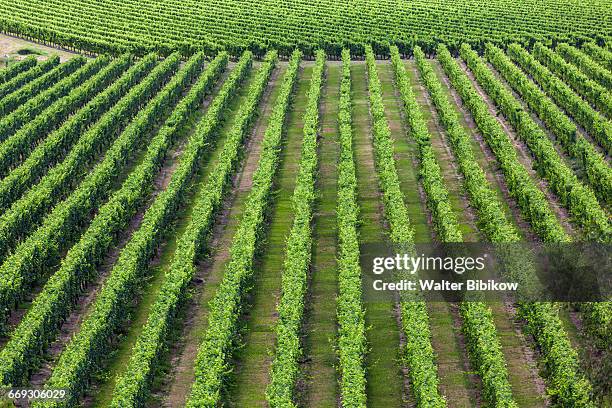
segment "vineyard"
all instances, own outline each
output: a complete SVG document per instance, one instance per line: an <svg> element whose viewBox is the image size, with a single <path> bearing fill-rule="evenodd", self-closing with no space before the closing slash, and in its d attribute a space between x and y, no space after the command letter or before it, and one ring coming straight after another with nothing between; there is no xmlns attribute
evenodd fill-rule
<svg viewBox="0 0 612 408"><path fill-rule="evenodd" d="M413 254L417 245L490 243L500 249L512 277L528 286L536 274L536 264L520 248L519 244L566 245L589 242L607 248L612 242L612 2L599 0L584 4L572 0L472 1L468 0L264 2L68 0L0 0L1 46L19 41L19 50L0 49L7 60L0 70L0 407L388 407L568 407L612 407L612 301L573 301L469 298L436 302L408 292L373 302L368 296L368 253L378 245ZM609 283L611 266L602 256L599 277Z"/></svg>
<svg viewBox="0 0 612 408"><path fill-rule="evenodd" d="M419 45L426 53L435 51L436 43L443 42L454 51L465 41L480 49L489 41L499 45L550 40L572 42L592 38L604 39L612 35L612 3L608 0L581 2L574 0L524 0L509 3L505 0L417 0L413 1L371 0L343 1L325 0L309 1L299 0L227 1L205 0L164 1L142 0L0 0L0 31L89 52L119 54L128 50L141 56L152 51L168 56L173 50L189 55L199 51L214 53L224 49L237 58L246 49L261 57L269 49L276 49L280 55L288 57L296 45L307 56L312 58L319 47L339 59L343 48L349 48L353 54L365 55L364 44L372 44L375 51L389 53L389 45L397 45L401 51Z"/></svg>

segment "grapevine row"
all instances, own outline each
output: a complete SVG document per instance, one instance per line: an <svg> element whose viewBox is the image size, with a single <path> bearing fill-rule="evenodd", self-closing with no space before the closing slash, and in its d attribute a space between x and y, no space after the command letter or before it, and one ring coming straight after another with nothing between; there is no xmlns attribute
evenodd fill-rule
<svg viewBox="0 0 612 408"><path fill-rule="evenodd" d="M536 43L533 48L533 55L545 66L560 77L590 103L594 108L600 110L607 118L612 118L612 94L606 89L598 83L592 80L582 73L578 68L564 60L561 56L545 46L541 43Z"/></svg>
<svg viewBox="0 0 612 408"><path fill-rule="evenodd" d="M12 170L0 182L0 210L5 210L42 176L43 172L58 160L69 146L66 142L69 140L69 136L76 137L78 130L94 120L90 107L95 105L108 91L101 92L120 76L131 63L131 58L128 54L116 59L96 75L74 90L64 99L51 106L34 120L25 127L39 133L38 128L47 128L43 133L51 132L32 152L22 164ZM56 130L48 126L69 107L68 113L84 103L88 103L83 109L79 110L70 117ZM23 132L25 128L18 132Z"/></svg>
<svg viewBox="0 0 612 408"><path fill-rule="evenodd" d="M168 333L174 318L187 297L187 290L196 272L196 263L202 252L214 222L215 216L230 185L242 155L242 148L252 123L256 117L257 108L275 64L276 56L271 53L256 75L248 90L247 100L242 104L235 123L229 133L222 150L211 171L204 182L207 188L201 190L196 198L190 224L177 242L177 249L144 327L138 338L127 368L117 381L111 406L118 407L144 405L149 392L150 383L158 366L158 361L165 347ZM181 181L196 168L197 155L189 154L176 179Z"/></svg>
<svg viewBox="0 0 612 408"><path fill-rule="evenodd" d="M42 92L54 87L56 83L74 72L87 62L84 57L79 56L59 65L53 69L0 100L0 117L3 117L0 123L0 140L4 140L9 135L24 123L18 119L16 125L12 125L12 121L8 120L13 116L7 116L11 111L14 116L18 112L23 115L23 104L30 101ZM36 106L32 106L33 112L38 112L52 101L46 100L40 100L44 107ZM12 112L18 109L20 109L16 112Z"/></svg>
<svg viewBox="0 0 612 408"><path fill-rule="evenodd" d="M389 0L353 2L324 0L315 2L300 1L279 3L268 0L246 5L229 2L209 4L204 9L196 1L139 5L136 1L110 1L88 2L48 0L0 0L3 13L0 28L3 32L43 42L98 53L120 53L131 51L139 55L153 51L166 55L175 50L187 55L200 50L212 55L223 48L234 55L248 49L260 56L268 49L277 49L284 56L297 46L310 56L319 47L332 55L339 56L344 46L363 56L364 44L369 43L388 52L388 44L397 44L403 52L419 45L430 53L440 41L446 42L454 49L463 41L482 47L487 40L500 44L514 42L527 43L544 39L577 42L610 36L609 21L610 13L605 2L599 1L582 5L565 3L562 9L552 1L510 3L497 0L486 2L456 0L444 2L412 1L398 9L395 2Z"/></svg>
<svg viewBox="0 0 612 408"><path fill-rule="evenodd" d="M3 84L12 79L19 74L32 68L37 65L37 60L34 56L30 56L0 71L0 84Z"/></svg>
<svg viewBox="0 0 612 408"><path fill-rule="evenodd" d="M0 102L8 95L16 91L21 87L55 68L60 62L59 56L53 56L47 60L14 77L10 80L0 85Z"/></svg>
<svg viewBox="0 0 612 408"><path fill-rule="evenodd" d="M39 222L49 208L66 196L82 178L84 171L97 156L103 154L106 147L135 114L144 102L153 95L167 78L167 70L157 68L150 73L145 80L133 88L125 95L93 125L83 134L78 136L78 140L63 162L53 168L34 186L29 189L26 194L12 204L6 212L0 216L0 237L4 238L0 243L0 255L4 255L16 246L21 239L26 237ZM144 70L152 68L156 62L157 56L151 54L138 63L128 74L129 77L142 78ZM99 116L105 107L110 106L106 101L96 101L102 103L96 106L103 109L92 116ZM113 85L113 103L117 97L115 93L118 89ZM89 118L92 112L88 111L85 119ZM121 92L126 90L122 87ZM105 93L105 98L109 95Z"/></svg>
<svg viewBox="0 0 612 408"><path fill-rule="evenodd" d="M312 229L313 203L315 196L315 185L318 162L317 155L317 139L319 128L319 105L325 60L324 51L318 51L313 71L304 118L302 150L298 174L292 200L294 217L293 224L287 240L282 282L282 295L277 309L278 315L278 322L275 328L276 338L276 346L274 358L271 365L270 380L266 394L271 407L283 407L296 406L293 402L293 392L299 370L299 359L301 355L300 330L304 312L304 302L308 284L308 272L310 267L312 248Z"/></svg>
<svg viewBox="0 0 612 408"><path fill-rule="evenodd" d="M538 172L548 180L550 189L559 197L561 202L568 210L578 224L582 226L589 237L600 242L608 242L612 237L612 233L606 212L600 207L592 190L580 182L570 168L562 161L549 138L514 97L495 76L478 55L465 43L461 49L461 55L480 85L490 96L496 105L516 131L517 135L525 142L535 159Z"/></svg>
<svg viewBox="0 0 612 408"><path fill-rule="evenodd" d="M4 177L11 171L12 167L28 156L31 151L45 134L63 121L69 114L73 112L88 95L82 92L81 87L93 82L97 84L99 88L94 88L94 93L107 83L98 81L98 71L110 62L108 57L100 57L87 64L70 76L59 82L52 88L29 100L15 111L0 122L1 131L7 135L15 130L18 130L0 144L0 177ZM6 123L10 124L6 126L2 126Z"/></svg>
<svg viewBox="0 0 612 408"><path fill-rule="evenodd" d="M590 302L578 303L578 308L581 312L584 323L589 334L595 341L596 346L603 351L610 348L610 337L612 334L612 302L607 301L605 302Z"/></svg>
<svg viewBox="0 0 612 408"><path fill-rule="evenodd" d="M35 365L34 360L55 338L58 329L70 310L69 306L75 304L83 287L95 277L97 267L118 235L151 191L154 175L158 172L167 151L189 117L185 113L188 108L198 107L203 91L197 94L190 93L177 107L170 118L150 143L145 158L129 176L118 191L100 209L89 227L78 242L67 253L59 269L49 280L11 336L10 340L0 354L0 384L22 385L26 380L28 369ZM196 54L172 80L185 85L198 75L204 60L203 54ZM208 89L214 76L206 75L203 89Z"/></svg>
<svg viewBox="0 0 612 408"><path fill-rule="evenodd" d="M533 336L542 354L547 371L548 383L548 394L562 406L588 408L595 408L596 406L590 398L592 388L589 382L581 373L577 353L572 346L558 314L558 305L551 303L534 302L519 305L519 316L526 320L528 333Z"/></svg>
<svg viewBox="0 0 612 408"><path fill-rule="evenodd" d="M534 230L546 242L568 242L569 238L552 211L545 196L537 187L527 171L519 161L514 147L496 119L489 112L488 108L456 61L452 57L445 46L441 44L438 48L438 59L454 87L471 113L479 129L496 157L505 176L506 183L510 193L516 200L522 213L530 222Z"/></svg>
<svg viewBox="0 0 612 408"><path fill-rule="evenodd" d="M524 69L542 88L546 93L595 139L599 145L603 147L608 153L612 152L612 124L596 111L586 102L572 91L570 87L561 81L546 68L540 64L537 60L518 44L511 44L508 48L508 55Z"/></svg>
<svg viewBox="0 0 612 408"><path fill-rule="evenodd" d="M390 227L390 238L393 245L404 250L412 251L414 243L414 233L410 223L404 199L395 165L393 141L385 114L380 81L378 76L372 47L366 46L366 56L370 109L373 120L373 131L376 168L383 197L385 214ZM431 336L427 308L423 299L409 299L401 302L400 308L401 314L402 328L406 336L405 355L411 378L412 389L419 406L442 407L446 406L446 402L438 390L438 378L434 352L431 342Z"/></svg>
<svg viewBox="0 0 612 408"><path fill-rule="evenodd" d="M579 159L582 167L585 171L587 179L601 202L609 206L612 199L612 173L603 156L581 135L577 131L576 125L551 101L549 97L520 70L500 49L490 44L486 48L486 58L505 79L508 83L521 97L532 111L534 111L543 122L550 129L566 152L573 158Z"/></svg>
<svg viewBox="0 0 612 408"><path fill-rule="evenodd" d="M350 55L349 50L344 50L342 56L342 75L339 104L338 121L340 144L340 151L338 169L338 196L337 209L338 231L338 294L337 299L338 343L337 350L339 363L341 400L345 408L366 407L366 375L364 365L364 359L367 351L365 315L362 298L360 254L358 230L359 220L359 208L357 200L357 181L353 148Z"/></svg>
<svg viewBox="0 0 612 408"><path fill-rule="evenodd" d="M593 59L593 60L609 70L612 71L612 52L605 48L599 46L593 42L585 42L582 46L582 50Z"/></svg>
<svg viewBox="0 0 612 408"><path fill-rule="evenodd" d="M608 90L612 90L612 73L595 62L587 55L578 49L566 43L561 43L556 47L557 52L565 58L569 62L575 65L590 78L598 82Z"/></svg>
<svg viewBox="0 0 612 408"><path fill-rule="evenodd" d="M260 242L266 208L271 196L273 181L280 159L280 148L285 120L298 73L301 53L297 50L292 56L271 115L262 143L262 148L259 162L253 177L252 189L246 199L245 208L230 247L230 259L226 266L223 279L209 305L208 326L202 342L199 347L195 363L195 380L186 404L188 408L215 407L220 401L222 387L227 374L235 334L241 311L241 305L247 290L247 282L252 278L254 257Z"/></svg>
<svg viewBox="0 0 612 408"><path fill-rule="evenodd" d="M421 168L420 173L426 194L428 205L431 210L436 231L443 243L463 242L463 236L449 201L449 196L443 181L440 168L431 144L431 137L413 92L404 66L400 58L398 50L392 48L391 53L397 83L402 97L411 135L418 142ZM485 303L471 299L460 303L460 311L463 321L462 329L468 341L468 347L472 361L477 369L483 383L484 396L493 406L518 407L513 399L504 357L490 308ZM415 47L415 56L419 54L417 58L423 58L422 51ZM421 64L428 64L421 59Z"/></svg>
<svg viewBox="0 0 612 408"><path fill-rule="evenodd" d="M382 91L376 68L375 58L371 47L366 47L366 56L370 104L372 119L376 164L388 220L390 224L391 241L395 243L414 243L414 232L411 228L395 165L392 136L385 115Z"/></svg>
<svg viewBox="0 0 612 408"><path fill-rule="evenodd" d="M110 192L112 185L133 154L136 147L140 143L147 140L147 136L160 116L176 101L182 91L183 83L171 81L141 110L116 140L106 153L103 160L88 174L84 180L70 196L54 208L37 231L25 240L5 262L0 269L2 280L0 284L0 307L5 311L21 299L31 282L44 276L61 255L62 250L77 238L90 213ZM153 89L160 80L169 78L176 70L180 61L178 55L174 54L159 65L142 84L145 89Z"/></svg>

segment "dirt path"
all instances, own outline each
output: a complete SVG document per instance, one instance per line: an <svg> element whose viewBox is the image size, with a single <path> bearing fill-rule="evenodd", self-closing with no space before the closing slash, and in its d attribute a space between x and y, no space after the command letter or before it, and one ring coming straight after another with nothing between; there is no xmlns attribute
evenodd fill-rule
<svg viewBox="0 0 612 408"><path fill-rule="evenodd" d="M465 408L482 406L481 389L482 385L479 378L471 367L467 354L466 341L461 330L461 323L456 304L434 301L427 302L432 336L432 344L437 357L437 364L440 383L440 391L449 403L449 406Z"/></svg>
<svg viewBox="0 0 612 408"><path fill-rule="evenodd" d="M4 34L0 34L0 67L4 67L6 62L6 56L8 55L9 63L21 60L25 58L29 55L34 55L39 60L46 60L49 56L56 55L60 56L60 61L63 62L80 54L48 46L38 43L15 37Z"/></svg>
<svg viewBox="0 0 612 408"><path fill-rule="evenodd" d="M254 286L249 297L242 320L246 332L242 340L245 345L236 355L235 381L229 393L229 406L242 407L266 407L265 391L269 381L269 372L275 338L274 330L277 319L277 305L280 298L283 267L286 249L286 240L290 232L294 217L292 199L299 168L303 135L303 118L307 104L309 87L313 69L313 65L302 67L297 84L292 106L286 121L286 135L282 144L281 160L274 186L276 192L271 209L267 234L261 257L256 263L254 277Z"/></svg>
<svg viewBox="0 0 612 408"><path fill-rule="evenodd" d="M6 325L0 333L0 349L3 348L10 339L10 335L21 321L30 308L35 298L39 295L43 288L43 284L35 284L37 285L31 288L20 303L17 308L14 308L8 311L8 315Z"/></svg>
<svg viewBox="0 0 612 408"><path fill-rule="evenodd" d="M260 113L247 144L242 168L237 172L233 182L234 188L225 201L221 213L217 216L209 245L210 251L209 257L198 263L191 299L183 312L184 319L172 342L167 359L168 369L154 393L155 401L152 406L176 407L184 405L194 379L194 365L198 349L207 327L208 305L222 279L226 262L229 260L229 248L252 183L252 177L259 159L263 137L280 83L279 78L285 68L277 68L272 75L260 105ZM229 119L220 134L228 133L240 103L240 98L233 106L232 112L226 115ZM204 182L199 188L205 188Z"/></svg>
<svg viewBox="0 0 612 408"><path fill-rule="evenodd" d="M519 161L525 168L528 172L531 178L544 194L551 209L558 219L567 234L572 237L576 237L578 232L577 228L570 221L570 217L568 212L561 204L558 199L551 191L546 180L540 177L534 169L535 160L531 155L529 149L516 133L514 129L498 109L493 101L477 82L472 72L470 71L462 60L458 60L459 64L470 80L476 90L485 102L488 107L490 114L497 119L505 134L509 137L513 144Z"/></svg>
<svg viewBox="0 0 612 408"><path fill-rule="evenodd" d="M320 408L332 407L337 403L338 391L335 365L337 360L334 348L336 329L337 266L336 259L337 231L336 209L337 203L337 165L339 153L338 136L338 117L341 74L341 66L328 64L326 68L326 81L321 95L320 114L321 131L319 143L319 172L316 186L319 196L315 205L313 237L314 245L309 290L305 304L304 343L303 374L298 386L298 401L304 401L304 406Z"/></svg>
<svg viewBox="0 0 612 408"><path fill-rule="evenodd" d="M374 163L374 155L367 83L367 70L364 62L353 62L351 67L352 85L354 144L357 178L357 198L360 208L360 218L362 223L359 229L361 257L363 262L369 245L386 242L386 224L384 220L384 210L378 186L378 179ZM373 407L401 407L406 394L404 376L400 362L400 331L397 320L398 315L394 304L383 302L369 302L365 304L366 314L367 339L370 350L365 360L367 377L366 389L368 404Z"/></svg>
<svg viewBox="0 0 612 408"><path fill-rule="evenodd" d="M539 375L538 358L530 339L525 336L521 324L516 318L516 311L511 303L505 302L496 302L489 304L493 314L494 322L498 331L498 335L507 366L510 383L515 401L521 407L532 408L548 406L549 402L546 396L546 384L543 378Z"/></svg>

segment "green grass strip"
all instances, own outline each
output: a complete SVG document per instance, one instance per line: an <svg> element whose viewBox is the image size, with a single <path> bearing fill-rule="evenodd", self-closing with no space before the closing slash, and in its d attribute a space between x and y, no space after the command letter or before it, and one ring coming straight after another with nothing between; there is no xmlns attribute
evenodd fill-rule
<svg viewBox="0 0 612 408"><path fill-rule="evenodd" d="M278 309L278 322L275 328L276 338L275 355L271 366L270 381L266 394L270 407L295 407L293 400L293 392L299 371L299 359L302 353L300 341L300 332L304 311L304 300L307 289L312 250L312 230L313 204L315 197L316 170L318 165L317 150L317 139L319 128L319 105L325 60L325 54L318 50L308 95L308 100L304 118L302 150L298 174L293 196L294 221L287 242L282 281L282 293Z"/></svg>

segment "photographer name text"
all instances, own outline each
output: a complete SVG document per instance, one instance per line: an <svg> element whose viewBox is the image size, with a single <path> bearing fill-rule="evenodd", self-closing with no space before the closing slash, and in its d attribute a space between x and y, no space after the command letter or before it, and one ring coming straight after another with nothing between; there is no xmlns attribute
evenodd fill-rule
<svg viewBox="0 0 612 408"><path fill-rule="evenodd" d="M464 282L456 282L445 280L440 280L421 279L417 280L402 280L395 282L386 282L382 280L373 280L373 287L375 291L418 291L429 292L452 291L516 291L518 288L518 283L514 282L498 282L492 279L484 280L467 280Z"/></svg>

